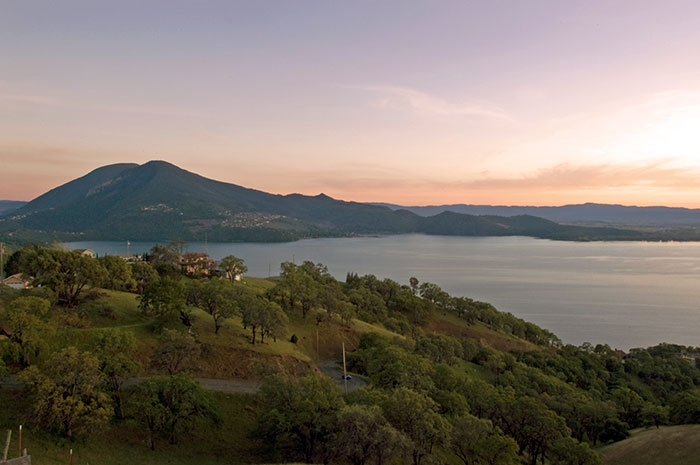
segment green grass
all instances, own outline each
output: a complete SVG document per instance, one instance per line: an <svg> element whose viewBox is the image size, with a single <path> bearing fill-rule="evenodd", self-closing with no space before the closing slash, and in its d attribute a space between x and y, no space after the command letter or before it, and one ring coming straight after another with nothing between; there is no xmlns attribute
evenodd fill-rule
<svg viewBox="0 0 700 465"><path fill-rule="evenodd" d="M256 463L262 460L271 460L260 446L248 437L255 427L259 402L257 396L213 393L221 419L219 424L202 423L195 432L182 436L178 444L170 446L165 438L158 438L155 451L151 451L146 442L146 433L137 425L130 422L115 423L104 430L69 441L56 435L35 429L26 419L25 411L27 402L19 392L0 388L0 404L3 414L0 418L0 427L3 431L10 428L14 429L9 457L17 456L17 425L23 423L23 445L32 456L33 462L42 465L67 464L69 449L74 449L74 465L90 464L113 465L188 465L192 464L217 465Z"/></svg>
<svg viewBox="0 0 700 465"><path fill-rule="evenodd" d="M605 460L608 465L695 465L700 463L700 425L682 425L648 429L635 430L628 439L606 446L600 449Z"/></svg>

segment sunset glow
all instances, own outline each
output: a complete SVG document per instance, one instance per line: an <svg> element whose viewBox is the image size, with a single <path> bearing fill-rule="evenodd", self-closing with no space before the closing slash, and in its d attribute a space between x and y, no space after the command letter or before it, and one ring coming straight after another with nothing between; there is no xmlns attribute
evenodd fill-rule
<svg viewBox="0 0 700 465"><path fill-rule="evenodd" d="M3 177L0 199L28 200L104 164L162 159L207 177L277 193L327 194L339 199L420 205L448 203L554 205L589 202L700 207L700 3L689 1L570 2L566 1L412 2L186 2L42 2L29 0L6 5L0 19L0 129L0 159Z"/></svg>

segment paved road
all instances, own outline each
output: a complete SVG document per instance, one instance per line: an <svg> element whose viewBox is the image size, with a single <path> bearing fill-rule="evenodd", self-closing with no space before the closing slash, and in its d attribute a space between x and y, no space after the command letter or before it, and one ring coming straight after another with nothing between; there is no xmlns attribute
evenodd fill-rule
<svg viewBox="0 0 700 465"><path fill-rule="evenodd" d="M227 380L206 378L197 378L204 388L210 391L229 393L236 393L253 394L259 391L260 383L254 381L238 379ZM339 387L344 388L344 383L342 377L342 369L333 361L327 361L319 364L318 367L320 371L334 380ZM5 388L21 388L23 383L15 377L11 375L0 379L0 387ZM349 392L367 385L366 381L354 375L347 383ZM136 385L148 378L146 377L138 377L127 379L124 383L125 387Z"/></svg>
<svg viewBox="0 0 700 465"><path fill-rule="evenodd" d="M332 360L321 362L317 365L320 371L334 380L339 387L344 388L343 373L342 366L338 365L339 364ZM355 375L353 375L351 379L347 381L347 387L349 393L356 389L367 386L367 382L363 379Z"/></svg>

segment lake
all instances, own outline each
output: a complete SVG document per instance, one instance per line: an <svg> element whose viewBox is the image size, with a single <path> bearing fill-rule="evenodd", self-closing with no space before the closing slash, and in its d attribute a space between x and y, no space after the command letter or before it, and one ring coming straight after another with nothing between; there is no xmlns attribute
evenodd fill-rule
<svg viewBox="0 0 700 465"><path fill-rule="evenodd" d="M279 274L279 264L284 261L300 262L307 260L324 263L336 278L344 280L347 273L372 274L407 284L410 276L437 284L452 295L462 295L492 303L498 308L553 331L567 344L604 343L624 350L667 342L696 346L700 344L700 243L592 242L582 243L544 240L522 237L472 237L430 236L417 234L373 237L314 239L288 243L188 243L188 251L207 251L215 260L233 254L244 259L252 276L264 277ZM97 254L126 254L126 243L108 242L73 242L68 247L93 249ZM135 254L148 251L155 243L139 243L130 244L130 252Z"/></svg>

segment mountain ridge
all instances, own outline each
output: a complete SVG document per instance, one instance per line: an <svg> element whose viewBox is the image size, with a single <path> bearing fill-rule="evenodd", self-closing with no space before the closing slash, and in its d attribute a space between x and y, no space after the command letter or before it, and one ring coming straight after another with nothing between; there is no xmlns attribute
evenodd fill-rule
<svg viewBox="0 0 700 465"><path fill-rule="evenodd" d="M541 206L453 204L418 206L409 206L380 202L373 202L369 204L385 206L392 209L405 209L421 216L431 216L446 211L476 215L512 216L525 214L536 216L559 223L584 225L643 226L657 227L664 226L700 226L700 209L680 207L650 206L639 206L616 204L606 204L589 202L581 204L569 204L558 206Z"/></svg>
<svg viewBox="0 0 700 465"><path fill-rule="evenodd" d="M517 235L569 240L640 240L648 237L642 232L609 228L584 228L576 226L563 226L555 222L530 215L497 216L491 215L480 216L449 212L424 217L408 210L334 199L325 194L310 196L299 194L279 195L207 178L161 160L154 160L144 164L122 163L100 167L76 179L49 191L0 219L0 234L19 237L23 234L33 236L51 233L59 240L166 240L171 239L200 240L206 235L210 241L286 241L312 237L327 237L378 234L418 233L469 236L494 236Z"/></svg>

